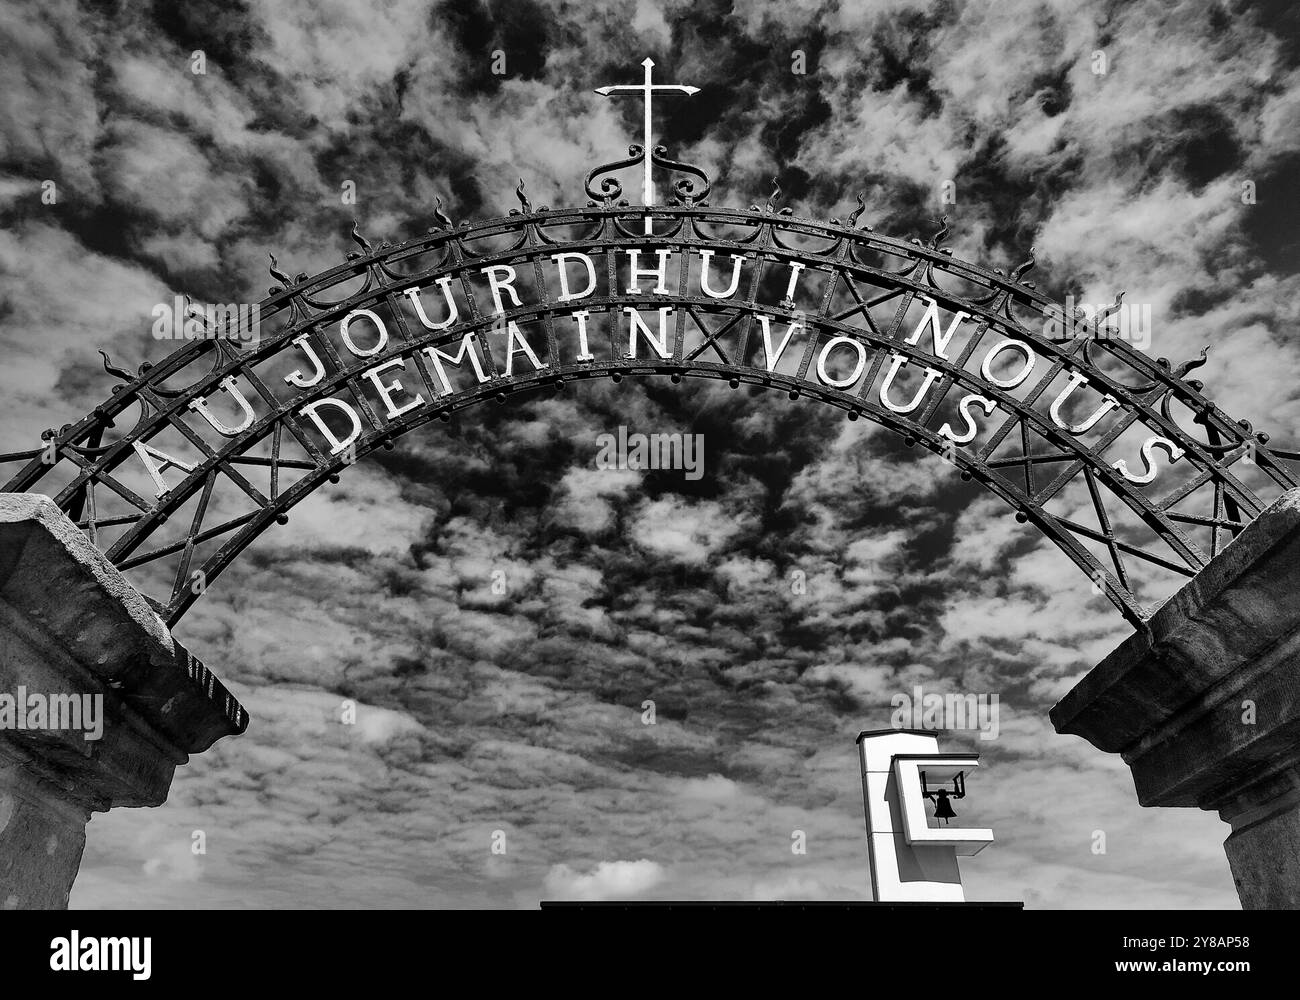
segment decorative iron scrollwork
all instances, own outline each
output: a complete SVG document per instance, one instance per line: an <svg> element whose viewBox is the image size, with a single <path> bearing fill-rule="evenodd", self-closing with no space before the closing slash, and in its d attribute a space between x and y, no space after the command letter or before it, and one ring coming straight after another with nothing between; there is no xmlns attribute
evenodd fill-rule
<svg viewBox="0 0 1300 1000"><path fill-rule="evenodd" d="M525 182L521 176L515 194L521 205L521 209L511 209L508 214L512 216L533 214L532 204L525 192Z"/></svg>
<svg viewBox="0 0 1300 1000"><path fill-rule="evenodd" d="M951 255L952 251L946 248L941 249L941 245L949 234L948 217L945 215L935 222L940 227L937 231L923 246L927 249ZM919 239L914 239L910 242L918 246L923 245Z"/></svg>
<svg viewBox="0 0 1300 1000"><path fill-rule="evenodd" d="M687 208L708 205L704 200L711 190L711 182L705 172L694 165L668 158L666 146L658 145L652 150L652 163L673 171L688 174L699 179L701 187L697 187L689 178L680 178L673 183L674 198L670 200L670 204L679 204Z"/></svg>
<svg viewBox="0 0 1300 1000"><path fill-rule="evenodd" d="M598 166L589 172L584 181L584 188L590 200L587 205L607 208L627 206L627 201L620 201L623 191L621 183L613 175L602 178L598 191L593 185L593 181L599 176L642 163L644 159L644 148L638 144L631 144L628 148L628 157L620 160Z"/></svg>
<svg viewBox="0 0 1300 1000"><path fill-rule="evenodd" d="M772 180L773 190L765 206L761 208L756 204L750 205L750 211L757 212L769 215L778 214L784 216L788 216L792 215L792 209L788 208L784 208L777 212L776 205L781 194L781 190L778 179L775 176Z"/></svg>
<svg viewBox="0 0 1300 1000"><path fill-rule="evenodd" d="M371 243L363 236L358 231L359 225L358 221L354 219L352 229L350 235L354 242L361 248L360 252L353 251L346 255L349 260L357 259L363 256L369 255L373 252Z"/></svg>
<svg viewBox="0 0 1300 1000"><path fill-rule="evenodd" d="M856 228L857 221L865 211L865 201L860 193L856 195L857 208L850 213L847 223L847 227L851 229ZM865 226L865 231L871 231L872 227L869 225Z"/></svg>
<svg viewBox="0 0 1300 1000"><path fill-rule="evenodd" d="M103 366L106 372L118 378L127 383L133 382L137 376L133 375L126 370L114 364L107 353L101 349L98 352L103 359Z"/></svg>
<svg viewBox="0 0 1300 1000"><path fill-rule="evenodd" d="M451 231L455 229L455 224L451 218L443 211L442 206L443 203L441 197L435 196L435 205L434 214L440 225L428 228L427 232L431 234L442 231Z"/></svg>

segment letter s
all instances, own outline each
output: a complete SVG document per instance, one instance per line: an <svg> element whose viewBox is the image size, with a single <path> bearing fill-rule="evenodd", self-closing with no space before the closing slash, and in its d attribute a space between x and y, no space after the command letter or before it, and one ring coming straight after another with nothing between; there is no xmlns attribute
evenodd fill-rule
<svg viewBox="0 0 1300 1000"><path fill-rule="evenodd" d="M1165 437L1154 436L1147 439L1141 447L1141 456L1146 471L1141 477L1130 474L1126 460L1120 460L1113 463L1112 467L1132 483L1143 485L1151 483L1160 469L1152 453L1155 448L1162 448L1169 456L1171 464L1181 458L1185 453L1183 449Z"/></svg>

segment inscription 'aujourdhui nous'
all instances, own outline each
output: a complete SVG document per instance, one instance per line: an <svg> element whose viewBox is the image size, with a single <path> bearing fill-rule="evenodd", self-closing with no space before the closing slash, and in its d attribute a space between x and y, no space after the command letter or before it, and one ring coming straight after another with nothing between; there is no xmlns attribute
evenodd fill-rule
<svg viewBox="0 0 1300 1000"><path fill-rule="evenodd" d="M496 264L478 269L481 287L449 276L402 292L414 319L426 331L453 334L449 344L424 346L420 352L437 399L458 392L452 378L462 369L480 385L492 382L492 368L508 379L523 371L541 372L551 367L543 344L535 344L516 320L506 318L509 307L524 308L515 265ZM599 293L602 269L616 282L601 302L611 302L621 293L638 296L673 295L668 283L677 254L668 249L626 249L617 272L601 267L590 254L570 250L549 257L556 303L569 305L567 330L560 327L559 345L572 362L672 359L673 305L649 310L627 304L612 312L610 336L593 337L592 314L579 304ZM337 325L335 346L355 358L382 358L360 374L387 419L397 419L429 402L429 394L415 387L421 380L405 356L392 357L391 321L370 307L351 310ZM868 369L869 346L852 336L824 337L806 376L831 389L856 387ZM921 407L942 372L926 365L912 387L900 388L901 377L910 370L908 357L889 351L877 375L873 395L889 411L907 415ZM298 412L312 423L333 455L343 452L360 437L366 424L354 404L335 395L305 403ZM987 383L1009 391L1028 381L1042 360L1028 342L1004 336L984 350L978 372ZM714 300L732 300L746 280L747 257L731 253L723 263L712 250L700 250L686 263L698 277L698 295ZM808 318L797 312L787 321L778 315L755 313L761 362L769 374L810 335ZM943 316L935 300L923 300L924 313L904 343L925 345L934 357L952 361L947 351L970 314L961 311ZM1056 427L1075 435L1090 431L1121 405L1113 395L1103 394L1085 417L1067 419L1063 410L1078 390L1091 388L1086 377L1073 372L1051 401L1048 413ZM955 445L973 442L999 405L996 400L972 391L957 400L958 424L943 422L939 435ZM220 434L233 438L248 429L258 417L256 405L232 378L220 384L241 413L233 425L216 416L206 397L193 400L189 405ZM1140 446L1141 473L1132 471L1128 460L1117 459L1112 466L1133 484L1152 483L1160 468L1155 452L1163 449L1171 462L1183 457L1183 448L1167 437L1152 434ZM299 390L315 387L328 371L309 333L292 340L302 364L283 380ZM161 496L168 488L162 474L168 464L184 469L188 463L141 443L136 448ZM479 310L467 300L470 288L481 292L498 323L458 334L458 328ZM806 266L794 261L787 268L782 306L793 304Z"/></svg>

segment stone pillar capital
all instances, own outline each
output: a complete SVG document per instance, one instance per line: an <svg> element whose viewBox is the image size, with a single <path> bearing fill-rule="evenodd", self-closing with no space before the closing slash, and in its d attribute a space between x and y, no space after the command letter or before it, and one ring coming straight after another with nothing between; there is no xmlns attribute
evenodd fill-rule
<svg viewBox="0 0 1300 1000"><path fill-rule="evenodd" d="M84 827L90 813L120 806L155 806L165 801L176 767L223 736L244 732L248 714L218 679L174 638L155 610L50 499L36 494L0 494L0 905L27 907L65 906L84 843Z"/></svg>
<svg viewBox="0 0 1300 1000"><path fill-rule="evenodd" d="M1234 827L1226 847L1244 905L1300 905L1300 852L1290 851L1286 875L1251 876L1237 836L1248 829L1259 850L1270 851L1262 825L1286 821L1300 832L1300 599L1300 488L1284 494L1249 525L1187 584L1158 609L1144 627L1115 649L1054 706L1049 715L1057 731L1082 736L1101 750L1120 753L1132 771L1139 803L1146 806L1193 806L1216 811ZM1260 888L1270 882L1284 894Z"/></svg>

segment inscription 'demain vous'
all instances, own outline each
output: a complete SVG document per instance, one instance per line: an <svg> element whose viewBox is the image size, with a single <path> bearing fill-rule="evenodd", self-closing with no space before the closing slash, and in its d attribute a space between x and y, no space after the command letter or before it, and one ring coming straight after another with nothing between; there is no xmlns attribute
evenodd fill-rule
<svg viewBox="0 0 1300 1000"><path fill-rule="evenodd" d="M468 365L478 385L492 382L492 368L481 353L489 349L473 329L455 343L421 347L418 353L428 366L418 375L406 368L408 357L390 357L362 371L359 378L370 385L388 420L396 420L429 403L424 393L409 387L415 379L426 383L438 400L456 393L447 370ZM575 304L573 311L556 318L573 322L564 339L574 338L575 362L596 361L589 313L576 304L596 294L599 268L586 253L572 251L552 254L557 305ZM615 361L672 361L673 307L658 307L650 319L634 306L622 306L620 323L626 349ZM460 276L448 275L425 287L404 290L415 320L429 332L448 333L467 316ZM855 338L839 335L828 338L816 354L808 375L829 388L844 390L858 383L866 369L870 348ZM295 411L313 424L334 456L346 451L361 435L365 425L354 404L331 395L308 403ZM1028 381L1040 359L1027 341L1005 337L990 346L978 367L982 383L1009 391ZM338 324L341 349L359 360L383 355L391 343L389 325L374 309L351 310ZM882 407L903 416L919 409L942 372L927 366L910 399L898 400L894 384L909 358L889 351L876 394ZM657 263L645 267L640 250L627 249L626 295L669 295L670 249L647 252ZM999 407L997 401L979 393L967 393L956 403L959 427L945 421L937 433L954 446L972 442ZM1062 408L1078 388L1090 388L1086 377L1074 371L1049 407L1051 422L1071 436L1086 433L1122 405L1107 393L1081 423L1062 415ZM776 318L755 312L766 371L774 373L794 340L809 335L807 320L798 313L782 332ZM914 347L929 330L930 353L951 363L947 349L970 314L957 311L944 331L937 302L921 297L925 312L905 343ZM231 439L245 432L258 419L255 405L230 376L218 386L242 411L238 424L227 424L211 410L208 397L194 399L187 405L220 434ZM510 378L524 362L537 372L551 368L513 319L492 325L505 342L500 374ZM714 250L696 251L700 294L715 300L733 299L741 286L746 257L733 254L725 287L712 275ZM516 285L519 278L513 265L496 264L481 269L495 318L524 305ZM1185 454L1182 448L1164 436L1147 437L1139 450L1144 472L1133 472L1122 459L1111 466L1135 485L1152 483L1160 469L1153 451L1162 449L1174 463ZM307 332L289 342L302 356L302 364L283 379L290 387L307 390L321 382L327 371ZM192 472L194 465L143 442L133 443L160 496L169 490L161 475L169 466ZM793 301L805 264L790 262L784 306ZM556 323L557 342L564 330Z"/></svg>

